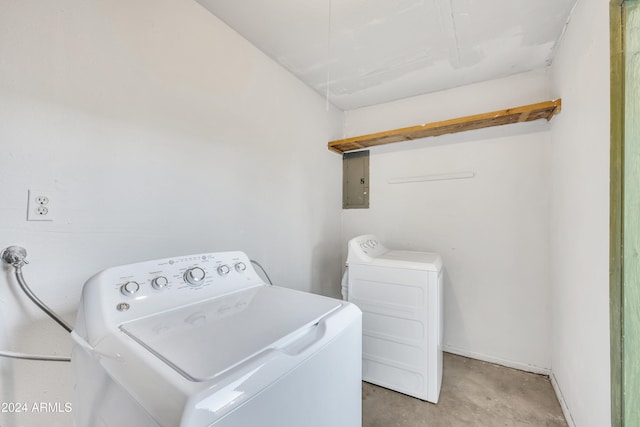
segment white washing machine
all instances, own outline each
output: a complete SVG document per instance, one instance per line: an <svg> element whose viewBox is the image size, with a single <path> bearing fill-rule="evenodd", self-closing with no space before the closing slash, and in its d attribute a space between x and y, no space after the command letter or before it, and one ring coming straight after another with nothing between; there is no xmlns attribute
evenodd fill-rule
<svg viewBox="0 0 640 427"><path fill-rule="evenodd" d="M349 301L354 303L363 311L363 379L368 382L401 392L434 403L438 402L442 380L443 284L443 265L441 257L436 253L394 250L388 250L374 235L363 235L350 240L348 247L346 287L343 291Z"/></svg>
<svg viewBox="0 0 640 427"><path fill-rule="evenodd" d="M84 287L75 329L72 361L75 378L73 411L75 427L205 427L248 427L252 426L295 427L361 427L361 312L355 305L336 299L264 284L243 252L223 252L156 260L107 269L88 280Z"/></svg>

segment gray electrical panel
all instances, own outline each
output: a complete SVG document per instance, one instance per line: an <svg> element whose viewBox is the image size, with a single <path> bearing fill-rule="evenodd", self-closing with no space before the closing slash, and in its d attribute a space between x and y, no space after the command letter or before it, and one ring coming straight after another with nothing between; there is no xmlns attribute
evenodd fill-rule
<svg viewBox="0 0 640 427"><path fill-rule="evenodd" d="M343 154L343 209L364 208L369 208L369 150Z"/></svg>

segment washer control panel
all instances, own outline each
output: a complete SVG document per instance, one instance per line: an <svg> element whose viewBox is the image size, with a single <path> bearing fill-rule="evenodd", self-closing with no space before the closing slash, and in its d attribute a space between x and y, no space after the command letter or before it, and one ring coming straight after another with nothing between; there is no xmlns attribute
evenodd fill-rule
<svg viewBox="0 0 640 427"><path fill-rule="evenodd" d="M82 302L84 307L99 307L85 313L87 328L91 329L90 325L103 323L105 327L115 327L125 322L146 316L257 286L266 286L255 271L247 255L242 252L236 251L193 255L150 261L110 268L95 275L86 282L83 289Z"/></svg>

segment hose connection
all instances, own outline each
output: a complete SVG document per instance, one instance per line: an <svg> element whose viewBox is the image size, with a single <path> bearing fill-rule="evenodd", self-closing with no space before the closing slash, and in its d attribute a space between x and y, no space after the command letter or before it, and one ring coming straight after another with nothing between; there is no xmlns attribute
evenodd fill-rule
<svg viewBox="0 0 640 427"><path fill-rule="evenodd" d="M26 259L27 253L25 249L19 246L9 246L3 250L0 256L4 262L11 265L15 268L20 268L29 262Z"/></svg>

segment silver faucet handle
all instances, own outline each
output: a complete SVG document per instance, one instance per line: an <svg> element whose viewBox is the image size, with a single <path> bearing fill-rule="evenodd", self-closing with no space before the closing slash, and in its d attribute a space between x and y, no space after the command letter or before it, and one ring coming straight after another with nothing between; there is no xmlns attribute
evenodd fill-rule
<svg viewBox="0 0 640 427"><path fill-rule="evenodd" d="M25 249L19 246L9 246L3 250L0 256L4 262L9 264L15 267L21 267L29 262L26 259L27 253Z"/></svg>

